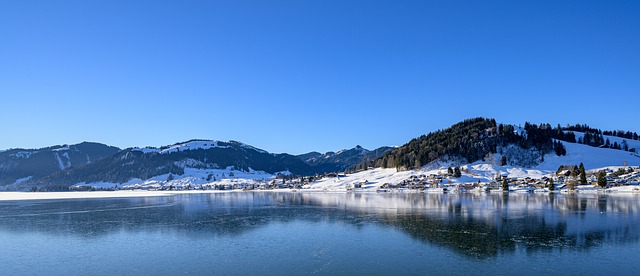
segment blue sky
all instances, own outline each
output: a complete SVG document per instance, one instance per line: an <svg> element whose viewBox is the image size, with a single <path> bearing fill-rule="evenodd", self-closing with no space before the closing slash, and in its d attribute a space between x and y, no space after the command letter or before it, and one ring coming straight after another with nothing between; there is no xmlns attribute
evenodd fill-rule
<svg viewBox="0 0 640 276"><path fill-rule="evenodd" d="M640 1L217 1L26 1L0 1L0 149L44 147L48 145L94 141L121 147L164 145L195 138L241 141L272 152L301 153L349 148L359 144L369 149L385 145L401 145L418 136L475 116L492 117L503 123L586 123L602 129L623 129L639 132L640 54Z"/></svg>

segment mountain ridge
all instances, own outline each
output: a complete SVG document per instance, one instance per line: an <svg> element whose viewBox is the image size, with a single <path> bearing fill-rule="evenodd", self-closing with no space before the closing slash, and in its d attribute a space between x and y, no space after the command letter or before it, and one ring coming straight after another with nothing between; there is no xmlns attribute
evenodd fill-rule
<svg viewBox="0 0 640 276"><path fill-rule="evenodd" d="M59 145L36 149L11 149L0 151L0 189L28 189L34 186L54 186L61 189L79 183L124 183L136 179L143 181L160 177L186 177L196 169L200 182L232 173L245 172L252 175L255 170L262 176L289 175L306 176L325 173L358 171L372 167L394 168L401 170L423 167L432 163L451 161L461 164L469 164L480 160L525 168L533 168L545 163L545 159L552 159L554 164L567 161L576 162L577 158L588 158L582 152L599 155L601 151L591 151L584 147L573 147L572 143L595 148L603 148L617 151L621 154L608 154L607 162L619 164L630 160L634 165L639 157L640 143L635 133L620 131L603 131L582 125L552 128L549 124L534 125L527 122L524 127L496 123L495 119L479 117L465 120L450 127L417 137L399 147L384 147L368 150L358 145L352 148L322 153L315 151L297 155L282 153L270 153L262 149L233 140L223 141L208 139L194 139L158 147L134 147L122 149L98 143L86 142L73 145ZM565 157L568 146L571 158ZM603 134L617 134L610 136Z"/></svg>

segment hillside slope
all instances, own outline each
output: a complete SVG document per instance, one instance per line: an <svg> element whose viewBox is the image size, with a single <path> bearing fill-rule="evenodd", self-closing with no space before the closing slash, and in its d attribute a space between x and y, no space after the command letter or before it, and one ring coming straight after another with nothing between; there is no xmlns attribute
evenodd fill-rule
<svg viewBox="0 0 640 276"><path fill-rule="evenodd" d="M298 174L308 174L313 170L297 157L289 154L271 154L263 150L235 141L226 142L211 140L193 140L159 148L132 148L123 150L111 156L85 166L70 169L53 174L33 182L32 184L52 186L66 186L76 183L84 182L89 183L95 182L124 183L132 179L149 179L158 175L173 174L177 177L184 174L185 169L224 169L228 167L232 167L240 171L262 171L273 174L286 171Z"/></svg>
<svg viewBox="0 0 640 276"><path fill-rule="evenodd" d="M36 179L71 168L83 166L87 164L96 162L101 159L117 153L121 149L97 143L84 142L79 144L55 146L38 149L12 149L0 152L0 186L16 185L31 179Z"/></svg>

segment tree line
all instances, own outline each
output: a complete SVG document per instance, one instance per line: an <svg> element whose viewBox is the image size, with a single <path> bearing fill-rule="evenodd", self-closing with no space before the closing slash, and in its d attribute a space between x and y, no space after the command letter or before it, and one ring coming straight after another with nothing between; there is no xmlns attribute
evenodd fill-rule
<svg viewBox="0 0 640 276"><path fill-rule="evenodd" d="M517 128L512 125L497 124L495 119L479 117L465 120L446 129L436 131L413 139L406 144L384 155L371 163L375 167L406 169L418 168L433 161L445 158L460 158L470 163L481 160L486 156L498 152L498 148L510 145L516 145L524 149L529 149L543 158L545 153L554 152L557 156L567 155L565 146L560 141L579 143L596 147L604 147L625 150L630 150L626 141L619 144L616 142L612 143L602 135L610 135L632 139L637 139L638 135L632 132L616 131L604 131L590 127L585 124L562 127L558 124L555 128L547 123L539 124L525 123L523 128ZM507 163L504 154L500 161L501 166ZM575 132L584 132L584 136L576 137Z"/></svg>

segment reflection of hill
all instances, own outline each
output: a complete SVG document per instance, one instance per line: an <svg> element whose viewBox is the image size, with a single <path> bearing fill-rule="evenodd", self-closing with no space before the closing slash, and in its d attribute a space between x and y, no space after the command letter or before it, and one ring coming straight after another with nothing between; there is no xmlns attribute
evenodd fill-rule
<svg viewBox="0 0 640 276"><path fill-rule="evenodd" d="M285 223L297 220L338 222L359 227L364 224L378 224L395 228L420 241L450 249L463 255L483 258L517 250L535 251L561 248L581 250L610 243L636 242L640 239L638 232L640 219L636 215L640 210L640 204L636 197L619 197L595 195L457 194L448 195L428 194L301 193L256 192L251 193L196 194L165 197L118 199L0 202L0 231L25 232L34 231L63 235L77 235L89 238L121 231L159 231L205 238L217 235L235 235L249 232L259 238L259 228L272 223Z"/></svg>

